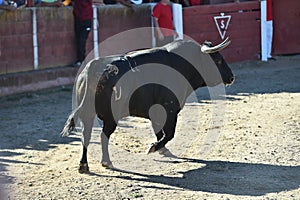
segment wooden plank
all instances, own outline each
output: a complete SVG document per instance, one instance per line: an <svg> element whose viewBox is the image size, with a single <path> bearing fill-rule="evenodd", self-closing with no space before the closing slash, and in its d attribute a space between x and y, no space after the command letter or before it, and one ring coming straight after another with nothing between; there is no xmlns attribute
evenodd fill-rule
<svg viewBox="0 0 300 200"><path fill-rule="evenodd" d="M273 25L274 34L273 41L273 55L287 54L291 54L300 53L300 42L299 38L300 34L300 0L291 0L287 1L273 0L273 16L274 14Z"/></svg>
<svg viewBox="0 0 300 200"><path fill-rule="evenodd" d="M240 30L243 31L250 31L250 33L257 34L259 35L260 26L260 22L259 20L260 16L260 12L245 12L241 13L237 12L231 14L231 20L229 26L227 30L228 34L232 31ZM184 33L187 34L193 34L205 32L213 32L217 31L217 28L215 23L214 18L215 15L211 14L200 14L196 16L184 15ZM247 36L251 36L248 33Z"/></svg>
<svg viewBox="0 0 300 200"><path fill-rule="evenodd" d="M8 61L6 61L0 60L0 76L2 74L6 74L7 72Z"/></svg>
<svg viewBox="0 0 300 200"><path fill-rule="evenodd" d="M227 32L236 32L238 31L251 33L255 34L259 34L260 28L260 23L255 17L258 15L250 15L246 13L243 15L232 15L230 23L228 27ZM217 28L212 15L206 15L195 18L185 18L184 21L184 32L189 34L205 32L213 32L217 31ZM243 16L242 19L241 21L240 16Z"/></svg>
<svg viewBox="0 0 300 200"><path fill-rule="evenodd" d="M225 49L221 52L224 57L225 60L230 63L235 62L245 61L250 60L257 60L258 58L258 54L256 53L257 51L256 47L252 46L242 46L244 47L228 48Z"/></svg>
<svg viewBox="0 0 300 200"><path fill-rule="evenodd" d="M231 15L231 19L225 36L229 36L232 42L227 48L222 51L225 59L229 62L236 62L246 60L257 60L260 49L260 7L259 2L248 2L248 3L220 5L200 6L193 8L184 10L183 15L184 19L184 33L191 37L201 44L206 40L211 41L215 44L221 42L221 38L214 20L214 16L220 16L220 12L224 12L227 15Z"/></svg>
<svg viewBox="0 0 300 200"><path fill-rule="evenodd" d="M209 0L210 2L210 4L218 4L227 3L231 3L234 1L232 0Z"/></svg>
<svg viewBox="0 0 300 200"><path fill-rule="evenodd" d="M246 2L238 4L234 3L223 4L211 5L204 5L188 7L184 8L183 13L186 11L188 11L188 12L184 14L188 15L194 15L205 14L209 14L222 13L220 12L227 13L237 12L241 11L246 12L256 11L260 10L260 3L255 1L256 2Z"/></svg>
<svg viewBox="0 0 300 200"><path fill-rule="evenodd" d="M246 12L242 13L236 12L234 13L227 14L232 16L231 17L233 21L234 18L234 20L239 22L252 21L259 22L260 18L260 12ZM188 12L185 12L185 14L183 14L183 20L188 23L197 22L202 23L207 22L207 20L214 22L213 16L220 16L220 14L218 13L216 14L210 13L195 15L196 16L187 15Z"/></svg>
<svg viewBox="0 0 300 200"><path fill-rule="evenodd" d="M184 28L184 32L186 33L205 32L212 32L217 31L217 28L214 21L212 19L208 18L206 21L206 23L203 21L192 20L191 19L190 24L185 23ZM250 30L252 33L254 30L258 33L260 30L260 23L256 21L243 21L245 22L239 21L235 21L235 19L233 18L228 27L227 32L239 30L243 31L244 30Z"/></svg>
<svg viewBox="0 0 300 200"><path fill-rule="evenodd" d="M227 32L229 33L227 34L230 38L232 40L245 40L245 38L248 42L248 44L255 45L252 43L258 44L259 47L260 45L260 37L259 33L261 32L251 29L246 29L242 30L239 30Z"/></svg>

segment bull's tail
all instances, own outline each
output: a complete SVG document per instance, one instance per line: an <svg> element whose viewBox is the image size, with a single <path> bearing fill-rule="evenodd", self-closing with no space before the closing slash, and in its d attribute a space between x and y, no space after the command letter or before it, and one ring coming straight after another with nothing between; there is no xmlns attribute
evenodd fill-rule
<svg viewBox="0 0 300 200"><path fill-rule="evenodd" d="M82 102L78 105L79 102L78 102L76 90L77 90L76 84L79 80L78 76L77 75L75 82L75 84L73 88L72 103L72 107L73 111L72 112L69 116L66 122L65 123L64 127L60 134L63 136L68 136L71 132L75 130L76 122L77 124L79 113L79 109L80 111L83 102ZM86 92L86 84L85 86L85 94Z"/></svg>
<svg viewBox="0 0 300 200"><path fill-rule="evenodd" d="M79 109L75 109L69 116L62 131L61 130L61 135L64 136L68 136L75 128L75 123L77 119L77 115L76 117L78 110Z"/></svg>

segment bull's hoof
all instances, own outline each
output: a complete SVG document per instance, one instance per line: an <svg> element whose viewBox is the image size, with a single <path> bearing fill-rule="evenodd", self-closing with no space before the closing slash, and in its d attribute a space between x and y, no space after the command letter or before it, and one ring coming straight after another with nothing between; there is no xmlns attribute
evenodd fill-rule
<svg viewBox="0 0 300 200"><path fill-rule="evenodd" d="M101 162L102 166L103 167L107 169L114 169L113 164L112 166L112 162L109 162L103 161Z"/></svg>
<svg viewBox="0 0 300 200"><path fill-rule="evenodd" d="M171 151L165 147L162 148L158 150L159 154L164 156L167 157L174 158L178 158L178 157L171 153Z"/></svg>
<svg viewBox="0 0 300 200"><path fill-rule="evenodd" d="M89 172L89 168L87 163L80 163L79 167L78 172L82 174L84 173L88 174Z"/></svg>
<svg viewBox="0 0 300 200"><path fill-rule="evenodd" d="M156 145L157 144L153 143L152 144L151 143L146 151L146 154L149 154L155 152L155 149Z"/></svg>

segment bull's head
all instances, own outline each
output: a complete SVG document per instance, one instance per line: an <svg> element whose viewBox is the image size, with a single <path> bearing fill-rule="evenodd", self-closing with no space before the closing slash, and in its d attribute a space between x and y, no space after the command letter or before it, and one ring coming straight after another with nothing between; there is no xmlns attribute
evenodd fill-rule
<svg viewBox="0 0 300 200"><path fill-rule="evenodd" d="M215 46L213 46L211 42L204 42L201 46L201 51L210 55L210 56L216 65L220 73L224 84L229 85L227 84L232 84L234 80L234 77L229 67L223 57L219 52L221 50L227 47L230 43L230 41L228 37L223 41L223 42Z"/></svg>

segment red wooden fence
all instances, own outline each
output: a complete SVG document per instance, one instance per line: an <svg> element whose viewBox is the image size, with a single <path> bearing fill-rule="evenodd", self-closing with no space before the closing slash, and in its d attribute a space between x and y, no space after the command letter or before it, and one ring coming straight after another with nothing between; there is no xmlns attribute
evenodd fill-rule
<svg viewBox="0 0 300 200"><path fill-rule="evenodd" d="M273 40L273 52L275 55L286 54L291 54L300 53L300 38L299 40L300 32L300 0L290 0L286 1L278 0L273 0L273 13L274 17L273 22L274 31Z"/></svg>
<svg viewBox="0 0 300 200"><path fill-rule="evenodd" d="M260 1L248 1L250 2L220 4L189 7L183 9L183 15L184 33L201 43L207 39L218 44L221 40L214 18L222 13L226 16L232 16L225 36L229 36L232 42L229 47L223 50L222 52L228 62L232 62L248 60L257 60L260 52ZM72 9L70 7L62 8L47 8L41 7L36 9L37 13L37 22L39 54L39 68L43 69L56 66L62 66L70 64L75 61L75 52ZM19 9L13 12L4 11L0 10L0 74L4 74L23 71L28 71L33 69L32 9ZM274 54L283 54L300 53L300 41L298 38L300 34L300 20L298 20L300 15L300 0L295 0L283 1L277 0L273 0L274 8L274 34L273 49ZM143 27L151 27L151 14L149 5L141 5L133 11L121 6L102 6L98 8L99 33L98 34L99 42L103 42L105 39L123 31ZM93 33L90 33L87 46L88 51L93 50ZM139 37L143 41L149 43L150 35L140 34L132 37ZM111 52L102 52L100 48L102 56ZM122 46L117 46L117 48L122 48ZM139 43L134 45L141 46Z"/></svg>
<svg viewBox="0 0 300 200"><path fill-rule="evenodd" d="M75 34L74 35L72 8L68 7L57 8L53 7L36 7L37 29L38 51L38 68L41 69L69 65L76 61L76 57ZM5 74L33 70L34 63L33 58L33 25L32 18L33 9L25 8L11 12L0 10L0 74ZM101 6L97 8L99 26L98 33L99 43L110 37L123 31L134 29L141 27L151 27L151 11L149 5L142 5L134 11L120 5L114 6ZM90 32L87 44L87 53L94 49L93 38L93 31ZM146 38L139 41L151 43ZM147 37L147 35L135 36L140 38ZM116 48L121 49L121 46L116 46ZM149 37L151 41L151 32ZM135 46L140 44L131 44ZM109 53L105 51L101 53Z"/></svg>
<svg viewBox="0 0 300 200"><path fill-rule="evenodd" d="M232 42L227 48L222 51L222 53L228 62L233 62L258 59L258 55L260 51L260 6L259 2L245 2L240 4L232 3L189 7L184 9L183 14L184 33L194 39L198 42L201 43L206 40L212 41L214 43L218 43L222 41L217 28L214 18L216 16L220 16L220 13L224 13L224 16L231 16L231 19L225 37L229 37Z"/></svg>
<svg viewBox="0 0 300 200"><path fill-rule="evenodd" d="M31 55L33 55L32 42L32 24L31 20L32 18L32 14L30 10L25 10L13 12L5 11L0 9L0 74L2 74L14 72L31 70L33 65L33 60Z"/></svg>

